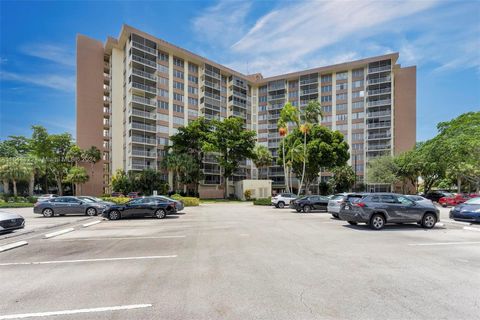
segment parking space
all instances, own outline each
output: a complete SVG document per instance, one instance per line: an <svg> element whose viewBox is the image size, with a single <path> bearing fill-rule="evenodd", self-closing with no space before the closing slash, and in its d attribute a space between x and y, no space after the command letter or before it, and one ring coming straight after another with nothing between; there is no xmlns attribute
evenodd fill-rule
<svg viewBox="0 0 480 320"><path fill-rule="evenodd" d="M29 314L48 319L60 314L62 319L253 319L317 319L321 318L366 319L444 318L473 319L478 315L480 278L477 273L480 266L480 233L463 229L462 225L446 223L428 231L415 225L391 225L380 231L373 231L363 225L351 226L323 212L300 214L289 209L255 206L246 203L204 204L164 219L139 219L106 221L48 239L34 237L27 246L0 253L0 319L14 319Z"/></svg>

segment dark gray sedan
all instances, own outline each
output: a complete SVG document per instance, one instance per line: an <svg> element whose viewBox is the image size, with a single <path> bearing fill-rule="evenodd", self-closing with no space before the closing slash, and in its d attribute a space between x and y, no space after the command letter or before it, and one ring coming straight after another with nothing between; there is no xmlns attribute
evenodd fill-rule
<svg viewBox="0 0 480 320"><path fill-rule="evenodd" d="M409 199L404 195L388 193L374 193L370 194L366 194L361 198L346 202L342 204L339 214L339 218L346 221L350 224L355 225L358 223L365 223L375 230L380 230L388 223L395 223L399 224L406 223L417 223L426 228L433 228L440 219L440 211L434 205L418 203Z"/></svg>
<svg viewBox="0 0 480 320"><path fill-rule="evenodd" d="M0 233L13 231L14 230L24 228L25 224L25 221L23 217L17 214L13 213L6 212L0 211Z"/></svg>
<svg viewBox="0 0 480 320"><path fill-rule="evenodd" d="M107 204L101 203L97 203L92 201L84 200L71 196L63 196L55 198L42 202L37 202L34 206L33 213L41 214L45 217L52 217L55 215L78 214L83 214L91 216L95 216L103 211Z"/></svg>

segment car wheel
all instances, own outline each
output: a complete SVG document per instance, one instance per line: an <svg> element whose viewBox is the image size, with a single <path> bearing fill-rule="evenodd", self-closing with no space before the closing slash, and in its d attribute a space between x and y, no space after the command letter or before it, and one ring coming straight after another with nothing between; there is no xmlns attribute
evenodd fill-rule
<svg viewBox="0 0 480 320"><path fill-rule="evenodd" d="M340 219L339 218L338 214L334 213L332 213L332 217L336 219Z"/></svg>
<svg viewBox="0 0 480 320"><path fill-rule="evenodd" d="M446 205L448 204L444 203L440 205L445 208L448 206Z"/></svg>
<svg viewBox="0 0 480 320"><path fill-rule="evenodd" d="M43 216L46 217L52 217L54 216L54 212L53 209L49 208L45 208L42 212Z"/></svg>
<svg viewBox="0 0 480 320"><path fill-rule="evenodd" d="M302 210L298 208L296 208L296 212L300 213Z"/></svg>
<svg viewBox="0 0 480 320"><path fill-rule="evenodd" d="M120 212L116 210L112 210L114 211L109 212L108 217L109 220L119 220L121 217Z"/></svg>
<svg viewBox="0 0 480 320"><path fill-rule="evenodd" d="M159 209L155 211L155 217L159 219L164 219L166 216L166 211L163 209Z"/></svg>
<svg viewBox="0 0 480 320"><path fill-rule="evenodd" d="M346 221L351 225L357 225L357 222L353 221Z"/></svg>
<svg viewBox="0 0 480 320"><path fill-rule="evenodd" d="M285 203L284 202L280 202L277 204L277 208L283 209L285 205Z"/></svg>
<svg viewBox="0 0 480 320"><path fill-rule="evenodd" d="M382 229L385 225L385 221L386 223L384 216L380 214L374 214L371 219L370 222L370 228L375 229L373 230L378 230Z"/></svg>
<svg viewBox="0 0 480 320"><path fill-rule="evenodd" d="M86 214L89 216L96 216L97 214L97 210L95 208L91 207L86 210Z"/></svg>
<svg viewBox="0 0 480 320"><path fill-rule="evenodd" d="M434 227L437 221L437 220L436 216L432 213L427 213L423 216L421 224L423 228L425 228L430 229Z"/></svg>
<svg viewBox="0 0 480 320"><path fill-rule="evenodd" d="M305 205L303 208L303 212L306 213L307 213L311 212L312 208L310 205Z"/></svg>

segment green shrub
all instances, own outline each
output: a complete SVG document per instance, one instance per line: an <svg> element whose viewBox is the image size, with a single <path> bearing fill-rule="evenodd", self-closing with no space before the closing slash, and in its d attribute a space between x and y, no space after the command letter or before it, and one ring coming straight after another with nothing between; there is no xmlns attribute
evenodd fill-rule
<svg viewBox="0 0 480 320"><path fill-rule="evenodd" d="M33 205L32 203L20 202L3 202L5 203L0 203L0 208L18 208L29 207L33 207Z"/></svg>
<svg viewBox="0 0 480 320"><path fill-rule="evenodd" d="M249 201L250 199L251 201L252 191L253 190L248 189L244 191L244 195L245 199Z"/></svg>
<svg viewBox="0 0 480 320"><path fill-rule="evenodd" d="M186 207L193 206L199 206L200 200L199 202L199 198L193 197L182 197L182 196L178 194L175 194L170 197L173 199L178 200L183 202Z"/></svg>
<svg viewBox="0 0 480 320"><path fill-rule="evenodd" d="M271 205L271 197L267 197L269 198L263 198L255 199L253 203L254 205L258 205L269 206Z"/></svg>
<svg viewBox="0 0 480 320"><path fill-rule="evenodd" d="M5 200L1 199L0 200L0 204L5 203Z"/></svg>
<svg viewBox="0 0 480 320"><path fill-rule="evenodd" d="M29 196L28 198L27 196L27 201L30 203L36 203L38 199L37 197L33 196Z"/></svg>
<svg viewBox="0 0 480 320"><path fill-rule="evenodd" d="M125 197L102 197L103 200L106 201L112 202L116 204L123 204L131 200L131 198Z"/></svg>

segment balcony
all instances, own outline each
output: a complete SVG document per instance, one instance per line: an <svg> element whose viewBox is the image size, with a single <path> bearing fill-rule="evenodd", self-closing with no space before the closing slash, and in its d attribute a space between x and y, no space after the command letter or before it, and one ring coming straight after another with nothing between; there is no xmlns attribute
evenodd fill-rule
<svg viewBox="0 0 480 320"><path fill-rule="evenodd" d="M154 94L156 94L156 88L151 86L150 86L135 82L131 82L131 86L134 88L144 91Z"/></svg>
<svg viewBox="0 0 480 320"><path fill-rule="evenodd" d="M375 123L368 123L367 126L368 129L379 128L387 128L391 127L391 122L379 122Z"/></svg>
<svg viewBox="0 0 480 320"><path fill-rule="evenodd" d="M367 93L369 96L374 95L386 94L390 94L391 92L391 88L383 88L385 89L368 90Z"/></svg>
<svg viewBox="0 0 480 320"><path fill-rule="evenodd" d="M132 135L131 138L132 142L151 145L156 145L156 139L152 138L148 138L141 136Z"/></svg>
<svg viewBox="0 0 480 320"><path fill-rule="evenodd" d="M157 52L156 49L149 47L146 46L140 43L133 41L131 41L132 47L136 48L154 55L156 56Z"/></svg>
<svg viewBox="0 0 480 320"><path fill-rule="evenodd" d="M132 54L131 56L132 60L143 64L153 68L156 68L157 64L156 65L156 61L151 60L140 57Z"/></svg>
<svg viewBox="0 0 480 320"><path fill-rule="evenodd" d="M274 95L269 95L267 99L269 100L267 101L283 100L285 100L285 94L278 94Z"/></svg>
<svg viewBox="0 0 480 320"><path fill-rule="evenodd" d="M240 108L245 109L247 108L247 104L245 103L240 102L235 100L232 100L231 102L233 106L239 107Z"/></svg>
<svg viewBox="0 0 480 320"><path fill-rule="evenodd" d="M389 139L391 138L391 134L389 133L379 133L377 134L370 134L367 136L367 140L385 139Z"/></svg>
<svg viewBox="0 0 480 320"><path fill-rule="evenodd" d="M132 74L145 78L150 80L155 81L157 80L156 76L154 74L148 73L144 71L133 68L132 69Z"/></svg>
<svg viewBox="0 0 480 320"><path fill-rule="evenodd" d="M156 132L156 126L154 125L149 125L141 123L133 122L132 122L129 124L132 129L142 130L145 131Z"/></svg>
<svg viewBox="0 0 480 320"><path fill-rule="evenodd" d="M232 113L234 116L238 116L244 118L246 117L246 113L237 111L233 111Z"/></svg>
<svg viewBox="0 0 480 320"><path fill-rule="evenodd" d="M247 97L248 96L244 93L237 91L233 90L232 92L234 96L235 95L242 98L246 99Z"/></svg>
<svg viewBox="0 0 480 320"><path fill-rule="evenodd" d="M220 168L203 168L202 171L205 174L209 174L220 175L221 173L221 172Z"/></svg>
<svg viewBox="0 0 480 320"><path fill-rule="evenodd" d="M378 78L369 79L367 80L367 84L374 84L390 82L391 81L391 77L389 75L388 77L384 77Z"/></svg>
<svg viewBox="0 0 480 320"><path fill-rule="evenodd" d="M157 156L155 152L154 151L138 150L133 149L131 152L132 157L133 156L140 157L145 157L156 158Z"/></svg>
<svg viewBox="0 0 480 320"><path fill-rule="evenodd" d="M130 108L129 111L130 111L129 114L131 115L140 117L148 119L155 120L156 118L156 113L153 113L140 110Z"/></svg>
<svg viewBox="0 0 480 320"><path fill-rule="evenodd" d="M370 107L386 105L390 105L391 103L391 99L386 99L382 100L378 100L370 101L367 102L367 106Z"/></svg>
<svg viewBox="0 0 480 320"><path fill-rule="evenodd" d="M268 120L275 120L280 118L280 114L269 114L268 116Z"/></svg>
<svg viewBox="0 0 480 320"><path fill-rule="evenodd" d="M311 84L318 83L318 78L312 78L310 79L300 80L300 86Z"/></svg>
<svg viewBox="0 0 480 320"><path fill-rule="evenodd" d="M151 169L156 170L156 166L151 164L152 165L142 164L132 164L132 170L140 170Z"/></svg>
<svg viewBox="0 0 480 320"><path fill-rule="evenodd" d="M368 112L367 115L368 118L381 117L387 116L391 116L391 111L380 111L376 112Z"/></svg>
<svg viewBox="0 0 480 320"><path fill-rule="evenodd" d="M268 127L269 130L273 129L277 130L275 129L279 129L278 128L277 124L269 124Z"/></svg>
<svg viewBox="0 0 480 320"><path fill-rule="evenodd" d="M204 85L206 86L214 89L220 91L221 88L220 84L216 83L206 80L204 80Z"/></svg>
<svg viewBox="0 0 480 320"><path fill-rule="evenodd" d="M221 76L220 74L210 70L206 69L205 69L204 73L209 76L219 80L221 80Z"/></svg>
<svg viewBox="0 0 480 320"><path fill-rule="evenodd" d="M375 145L368 145L367 147L367 151L371 151L386 150L391 149L391 145L389 144L377 144Z"/></svg>
<svg viewBox="0 0 480 320"><path fill-rule="evenodd" d="M155 107L157 106L156 102L154 99L150 99L134 95L132 95L131 101L133 102L142 104L150 106Z"/></svg>
<svg viewBox="0 0 480 320"><path fill-rule="evenodd" d="M301 91L301 95L307 95L314 94L318 94L318 88L311 88L313 89L303 90Z"/></svg>
<svg viewBox="0 0 480 320"><path fill-rule="evenodd" d="M220 97L220 95L215 94L208 92L204 92L204 96L217 100L218 100L222 99Z"/></svg>
<svg viewBox="0 0 480 320"><path fill-rule="evenodd" d="M391 65L386 65L388 66L383 66L379 67L371 68L368 69L368 73L374 73L386 71L391 71Z"/></svg>

